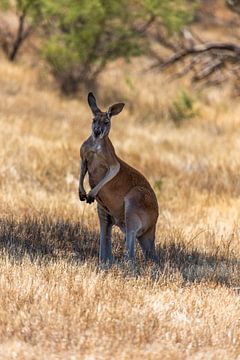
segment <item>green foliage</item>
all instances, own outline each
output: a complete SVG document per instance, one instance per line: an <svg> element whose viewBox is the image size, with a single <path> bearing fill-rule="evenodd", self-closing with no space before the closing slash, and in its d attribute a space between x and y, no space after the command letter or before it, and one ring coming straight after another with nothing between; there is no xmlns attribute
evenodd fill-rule
<svg viewBox="0 0 240 360"><path fill-rule="evenodd" d="M93 80L109 61L113 60L120 57L127 59L141 54L141 46L137 34L132 27L132 22L136 19L137 15L132 13L129 8L129 2L125 0L118 1L82 0L78 2L74 0L60 0L57 2L50 1L46 2L46 12L51 19L49 30L51 35L45 43L43 51L45 57L52 68L54 74L60 81L62 88L65 92L72 91L79 83ZM68 77L70 80L70 84L66 83Z"/></svg>
<svg viewBox="0 0 240 360"><path fill-rule="evenodd" d="M192 97L184 91L182 91L177 98L173 103L169 110L170 116L174 123L178 126L182 125L181 124L184 120L193 118L196 114L194 110L194 101Z"/></svg>
<svg viewBox="0 0 240 360"><path fill-rule="evenodd" d="M9 5L9 0L0 0L0 9L7 10L9 9L10 3Z"/></svg>
<svg viewBox="0 0 240 360"><path fill-rule="evenodd" d="M146 11L157 17L157 18L165 27L169 34L172 34L181 30L183 26L190 22L192 19L196 4L195 0L190 2L186 0L143 0L144 6Z"/></svg>
<svg viewBox="0 0 240 360"><path fill-rule="evenodd" d="M154 189L159 191L162 190L163 184L163 179L159 179L155 181L154 185Z"/></svg>
<svg viewBox="0 0 240 360"><path fill-rule="evenodd" d="M189 3L185 0L161 0L142 0L138 2L134 0L129 1L125 0L118 1L94 0L90 1L86 0L77 1L73 0L61 0L57 1L46 0L45 10L51 20L49 23L50 27L48 32L50 36L46 42L43 49L43 53L50 65L53 73L58 80L63 91L67 93L76 91L81 84L93 87L96 79L98 75L105 66L109 62L120 57L130 60L133 56L138 56L148 50L148 40L144 37L142 32L137 30L152 17L155 19L161 19L163 25L170 34L180 30L182 26L191 19L191 13Z"/></svg>
<svg viewBox="0 0 240 360"><path fill-rule="evenodd" d="M160 26L166 29L168 36L178 32L185 24L191 20L195 1L191 2L184 0L80 0L14 0L0 0L1 6L14 8L17 14L26 16L28 25L34 28L40 24L44 34L43 41L42 54L49 64L52 72L58 81L63 91L69 93L76 91L81 84L92 86L100 73L107 63L118 58L129 60L133 57L148 52L149 38L144 36L146 24L152 19L156 22L156 26Z"/></svg>

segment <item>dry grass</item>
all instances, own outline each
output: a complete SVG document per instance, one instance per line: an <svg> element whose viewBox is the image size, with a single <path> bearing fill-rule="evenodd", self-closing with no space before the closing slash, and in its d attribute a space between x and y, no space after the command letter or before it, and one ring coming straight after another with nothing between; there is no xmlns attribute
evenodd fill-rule
<svg viewBox="0 0 240 360"><path fill-rule="evenodd" d="M240 352L240 302L236 288L240 286L240 248L239 244L240 180L239 102L231 98L227 87L192 93L195 117L184 121L177 127L171 119L171 105L178 98L183 82L168 83L164 77L149 73L139 76L139 69L143 64L114 66L110 67L107 74L103 74L104 89L99 96L101 103L106 105L124 98L127 103L126 110L114 120L111 136L118 154L146 175L155 189L159 200L160 212L157 233L157 248L162 266L160 270L143 263L142 255L138 252L138 277L128 272L123 260L123 238L116 229L113 236L115 260L114 267L108 271L97 271L98 237L98 224L95 204L89 206L78 201L79 146L89 133L91 116L85 101L63 99L39 84L36 73L22 66L11 65L1 60L0 75L0 139L2 146L0 158L0 207L1 211L0 232L0 355L1 359L162 359L238 359ZM113 86L118 90L112 94Z"/></svg>

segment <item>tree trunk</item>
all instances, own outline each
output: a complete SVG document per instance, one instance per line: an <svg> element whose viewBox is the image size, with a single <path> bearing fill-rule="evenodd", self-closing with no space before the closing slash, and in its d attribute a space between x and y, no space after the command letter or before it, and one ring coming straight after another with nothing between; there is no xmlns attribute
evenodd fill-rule
<svg viewBox="0 0 240 360"><path fill-rule="evenodd" d="M19 19L19 24L16 38L13 45L12 49L9 54L9 60L13 62L15 59L17 55L18 51L21 46L23 41L26 37L24 35L24 30L25 14L22 14Z"/></svg>

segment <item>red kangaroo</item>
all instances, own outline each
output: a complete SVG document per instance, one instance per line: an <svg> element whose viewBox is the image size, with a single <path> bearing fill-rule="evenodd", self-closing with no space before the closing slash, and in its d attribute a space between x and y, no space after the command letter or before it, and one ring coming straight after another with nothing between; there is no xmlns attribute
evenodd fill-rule
<svg viewBox="0 0 240 360"><path fill-rule="evenodd" d="M111 118L121 112L125 103L118 103L111 106L106 112L102 112L97 105L96 100L93 94L89 92L88 97L88 103L93 113L92 132L90 136L83 144L80 149L81 165L79 185L79 196L81 201L85 201L91 204L96 198L98 214L100 223L100 248L99 261L112 263L111 231L113 225L117 225L124 232L127 250L128 259L134 262L136 240L138 240L145 258L157 262L157 258L155 248L155 234L156 224L158 217L158 205L156 196L152 188L147 180L142 174L119 158L116 154L112 143L109 138L109 134L111 127ZM90 192L86 194L83 183L87 171L89 176Z"/></svg>

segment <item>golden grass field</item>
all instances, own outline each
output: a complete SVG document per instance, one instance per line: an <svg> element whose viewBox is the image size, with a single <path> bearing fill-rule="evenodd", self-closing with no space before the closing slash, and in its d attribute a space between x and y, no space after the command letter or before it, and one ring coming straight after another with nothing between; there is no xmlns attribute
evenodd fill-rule
<svg viewBox="0 0 240 360"><path fill-rule="evenodd" d="M196 359L240 359L240 296L238 290L240 286L240 255L239 232L240 206L240 109L239 98L233 98L230 87L226 86L196 90L186 89L192 98L194 117L183 120L178 127L172 119L172 105L184 90L184 81L170 82L167 76L148 72L140 74L140 59L134 65L114 64L102 76L98 99L103 107L122 100L127 103L122 114L113 119L111 138L119 156L138 169L149 179L157 194L160 212L157 231L157 248L162 267L159 271L153 266L144 264L139 248L137 256L138 277L128 272L123 260L123 238L119 230L114 230L113 241L115 260L113 268L107 271L97 270L98 238L98 223L95 203L90 206L78 200L79 147L90 131L92 117L84 96L78 99L65 99L44 82L44 68L39 73L21 64L9 64L1 58L0 75L0 136L1 146L0 165L1 208L0 234L0 359Z"/></svg>

